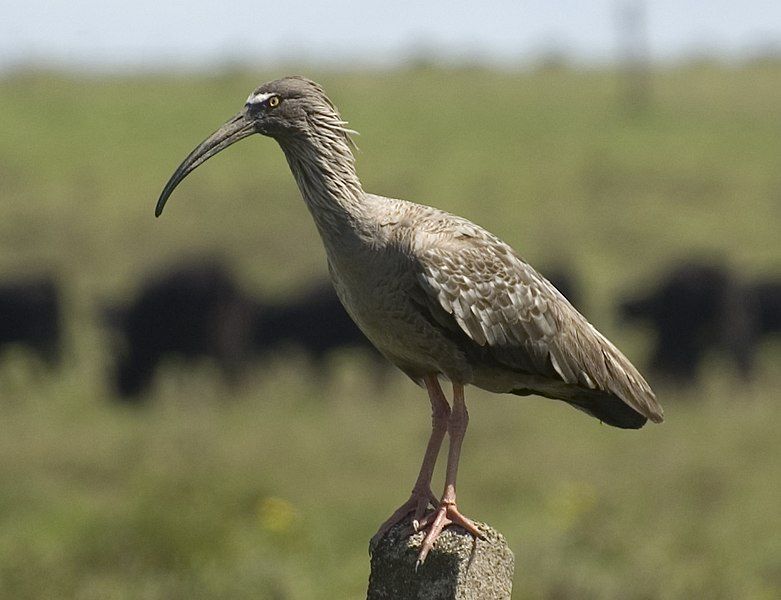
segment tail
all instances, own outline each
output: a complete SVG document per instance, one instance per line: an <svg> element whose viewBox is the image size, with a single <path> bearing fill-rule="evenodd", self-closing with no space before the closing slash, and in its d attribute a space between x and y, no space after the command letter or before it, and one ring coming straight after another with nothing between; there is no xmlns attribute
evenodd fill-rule
<svg viewBox="0 0 781 600"><path fill-rule="evenodd" d="M580 342L589 341L587 351L581 355L580 362L587 377L565 378L569 385L562 395L556 394L557 399L563 400L613 426L624 428L641 428L649 418L653 423L661 423L664 419L663 409L659 404L653 391L647 382L620 350L577 313L584 326L584 337L580 338Z"/></svg>
<svg viewBox="0 0 781 600"><path fill-rule="evenodd" d="M618 397L609 393L593 390L579 390L573 397L564 400L574 407L587 413L604 423L621 429L638 429L644 426L648 418L635 410Z"/></svg>
<svg viewBox="0 0 781 600"><path fill-rule="evenodd" d="M611 426L624 429L641 429L647 421L647 417L638 412L618 397L610 393L597 390L589 390L568 386L572 392L548 393L537 390L523 389L514 390L510 393L521 396L525 396L534 394L557 400L561 400Z"/></svg>

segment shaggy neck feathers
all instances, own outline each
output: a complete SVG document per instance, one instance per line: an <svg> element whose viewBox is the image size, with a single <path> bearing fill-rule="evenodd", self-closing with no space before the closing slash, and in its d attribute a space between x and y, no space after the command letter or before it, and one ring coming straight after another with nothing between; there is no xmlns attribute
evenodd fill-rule
<svg viewBox="0 0 781 600"><path fill-rule="evenodd" d="M363 213L365 195L355 169L355 162L352 150L355 146L349 136L355 132L347 128L347 124L329 104L324 102L307 114L306 128L293 135L282 137L278 139L302 195L324 239L333 234L338 235L348 228L354 229Z"/></svg>

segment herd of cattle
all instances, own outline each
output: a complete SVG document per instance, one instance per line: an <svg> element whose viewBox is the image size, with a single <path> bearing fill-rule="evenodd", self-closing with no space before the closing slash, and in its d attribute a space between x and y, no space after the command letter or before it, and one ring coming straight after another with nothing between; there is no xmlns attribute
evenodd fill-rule
<svg viewBox="0 0 781 600"><path fill-rule="evenodd" d="M113 372L111 379L119 397L132 401L143 397L161 363L173 354L186 360L211 358L229 382L237 380L254 361L270 357L289 346L306 353L315 368L324 372L330 352L346 348L361 348L379 365L385 363L345 313L328 282L315 285L285 302L269 302L252 297L241 289L230 270L220 261L202 260L178 265L147 281L128 304L105 310L101 324L111 332ZM651 382L666 380L679 386L696 382L704 358L716 352L730 360L741 377L751 377L758 348L764 337L781 334L781 279L743 282L723 265L690 261L672 267L638 296L623 299L616 307L622 320L642 324L655 336L648 367ZM0 354L6 345L24 345L54 369L63 351L61 292L54 277L44 276L0 283ZM578 307L576 281L565 272L549 273L550 280Z"/></svg>

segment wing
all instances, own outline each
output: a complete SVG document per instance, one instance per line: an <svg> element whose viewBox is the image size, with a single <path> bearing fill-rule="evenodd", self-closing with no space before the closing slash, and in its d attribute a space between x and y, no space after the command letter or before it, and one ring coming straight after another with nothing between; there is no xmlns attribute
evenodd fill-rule
<svg viewBox="0 0 781 600"><path fill-rule="evenodd" d="M596 330L551 284L520 258L511 247L483 230L458 233L445 243L432 244L417 255L417 282L422 289L430 311L441 325L459 330L494 361L511 370L570 384L578 389L600 391L615 396L638 413L656 422L663 420L661 407L657 404L653 392L640 374L618 349ZM583 403L570 402L584 408Z"/></svg>

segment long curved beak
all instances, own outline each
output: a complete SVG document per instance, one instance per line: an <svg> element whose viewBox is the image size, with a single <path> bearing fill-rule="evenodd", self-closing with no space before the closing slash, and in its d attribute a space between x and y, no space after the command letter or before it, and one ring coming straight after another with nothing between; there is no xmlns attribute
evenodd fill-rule
<svg viewBox="0 0 781 600"><path fill-rule="evenodd" d="M247 116L246 112L242 111L228 121L193 150L178 167L165 186L156 205L155 216L159 217L169 197L180 182L191 172L210 158L236 142L257 132L253 121Z"/></svg>

